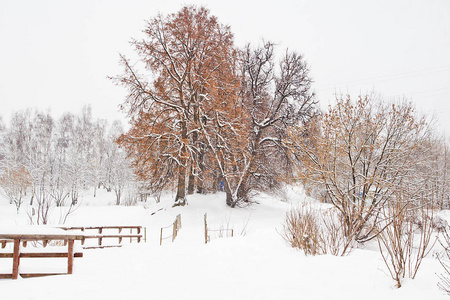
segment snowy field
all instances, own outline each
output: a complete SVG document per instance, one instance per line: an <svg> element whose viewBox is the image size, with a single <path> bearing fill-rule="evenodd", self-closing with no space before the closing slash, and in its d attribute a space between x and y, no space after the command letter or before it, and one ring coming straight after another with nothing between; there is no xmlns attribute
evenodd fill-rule
<svg viewBox="0 0 450 300"><path fill-rule="evenodd" d="M234 209L226 207L224 194L208 195L195 195L189 198L189 206L171 209L172 194L164 196L158 205L150 198L147 203L129 207L112 205L115 197L110 193L99 193L96 198L85 195L80 206L69 218L66 225L80 226L99 225L141 225L147 227L147 243L127 243L121 248L84 250L84 258L75 258L74 275L54 276L16 280L0 279L0 300L17 299L68 299L220 299L375 299L379 300L398 299L448 299L437 286L438 280L437 274L442 272L439 262L430 256L424 260L415 280L405 279L402 289L397 289L375 245L366 245L364 249L356 249L345 257L336 257L329 255L307 257L301 252L289 247L280 235L286 211L304 201L308 201L301 191L290 189L287 201L283 202L273 196L261 195L256 198L259 203L246 208ZM0 226L25 225L28 219L25 205L16 215L14 205L9 205L6 199L0 199ZM44 263L22 259L20 268L40 268L33 271L66 270L66 259L57 259ZM230 238L212 238L205 246L203 217L206 212L208 216L208 228L234 228L235 237ZM172 224L177 214L181 214L182 226L175 241L166 240L161 247L159 243L160 228ZM11 258L0 258L0 271L10 272L12 263Z"/></svg>

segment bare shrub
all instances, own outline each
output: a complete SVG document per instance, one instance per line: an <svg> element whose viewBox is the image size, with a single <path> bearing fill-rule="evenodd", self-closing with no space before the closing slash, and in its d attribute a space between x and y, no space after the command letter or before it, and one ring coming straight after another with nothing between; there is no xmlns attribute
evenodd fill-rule
<svg viewBox="0 0 450 300"><path fill-rule="evenodd" d="M307 204L302 204L299 208L293 209L287 212L282 234L285 241L295 248L302 250L307 255L317 255L329 253L333 255L340 256L347 254L351 250L353 243L346 236L342 224L342 220L337 212L333 209L322 211L313 208Z"/></svg>
<svg viewBox="0 0 450 300"><path fill-rule="evenodd" d="M128 190L125 197L124 201L122 203L126 206L136 206L139 199L139 196L137 192L133 190Z"/></svg>
<svg viewBox="0 0 450 300"><path fill-rule="evenodd" d="M444 273L438 274L440 281L438 284L438 287L449 295L450 295L450 232L449 234L450 229L448 224L440 231L441 235L439 239L439 242L443 248L443 254L437 256L438 259L444 270Z"/></svg>
<svg viewBox="0 0 450 300"><path fill-rule="evenodd" d="M303 204L298 208L290 210L286 215L285 223L283 226L283 231L282 236L293 248L297 248L304 251L305 255L313 255L325 253L325 249L321 248L323 244L320 240L321 236L321 230L318 217L316 211L312 210L310 206Z"/></svg>
<svg viewBox="0 0 450 300"><path fill-rule="evenodd" d="M402 285L402 279L406 276L414 280L422 261L430 252L437 240L434 236L433 207L429 205L425 204L417 206L413 206L411 202L404 199L400 195L392 205L386 205L383 209L384 220L378 223L378 233L377 238L380 252L392 278L396 281L396 285L399 289Z"/></svg>
<svg viewBox="0 0 450 300"><path fill-rule="evenodd" d="M341 215L335 208L332 208L327 210L322 213L321 219L323 223L324 230L322 232L322 238L326 252L336 256L342 256L349 253L353 249L354 241L346 236L342 222L343 222Z"/></svg>
<svg viewBox="0 0 450 300"><path fill-rule="evenodd" d="M62 224L66 222L68 218L79 206L79 204L77 205L72 202L70 202L69 206L57 206L53 198L49 195L48 191L41 186L36 185L33 191L33 195L34 203L28 209L27 213L28 217L28 221L30 225L45 225L53 223ZM58 219L56 219L56 213L60 213Z"/></svg>

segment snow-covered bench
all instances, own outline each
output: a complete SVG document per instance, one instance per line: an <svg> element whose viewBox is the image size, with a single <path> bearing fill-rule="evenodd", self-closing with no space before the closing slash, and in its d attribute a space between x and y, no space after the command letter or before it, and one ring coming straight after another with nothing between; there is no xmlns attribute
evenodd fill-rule
<svg viewBox="0 0 450 300"><path fill-rule="evenodd" d="M20 273L21 277L32 277L61 274L73 274L73 261L74 257L82 257L83 253L74 253L74 240L83 240L84 236L82 233L76 232L69 232L62 229L43 226L17 226L15 227L4 227L0 228L0 240L4 246L9 240L14 244L12 253L8 252L0 252L0 258L13 258L12 274L0 274L0 278L8 278L17 279L19 274L20 258L41 258L68 257L67 273ZM29 252L21 251L21 243L25 243L29 241L44 241L44 245L49 241L54 241L59 240L63 241L68 244L67 252L59 252L39 251Z"/></svg>

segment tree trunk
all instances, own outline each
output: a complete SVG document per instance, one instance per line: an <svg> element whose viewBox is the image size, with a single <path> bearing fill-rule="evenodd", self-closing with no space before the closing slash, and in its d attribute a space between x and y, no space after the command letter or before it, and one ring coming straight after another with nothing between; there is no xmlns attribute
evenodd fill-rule
<svg viewBox="0 0 450 300"><path fill-rule="evenodd" d="M174 205L172 206L184 206L186 203L186 187L185 189L186 183L185 184L186 178L186 167L182 165L179 165L178 183L177 186L177 192Z"/></svg>
<svg viewBox="0 0 450 300"><path fill-rule="evenodd" d="M175 200L174 206L182 206L186 205L186 173L187 153L186 144L183 144L181 148L180 163L178 167L178 175L177 194ZM181 127L182 133L181 135L183 143L187 143L187 128L186 121L181 121Z"/></svg>
<svg viewBox="0 0 450 300"><path fill-rule="evenodd" d="M252 168L253 170L255 160L261 139L263 128L259 127L257 127L253 130L257 132L257 133L254 137L250 158L250 161L248 166L245 170L245 172L242 177L239 185L237 191L237 199L235 200L240 201L247 202L249 201L248 196L249 189L248 186L248 180L250 176L251 172Z"/></svg>
<svg viewBox="0 0 450 300"><path fill-rule="evenodd" d="M203 160L204 158L204 153L205 151L203 146L201 147L200 148L200 153L198 157L200 172L200 176L196 177L197 193L201 194L205 193L204 189L205 171L205 165Z"/></svg>
<svg viewBox="0 0 450 300"><path fill-rule="evenodd" d="M195 189L195 185L196 179L194 175L195 165L194 161L195 157L191 160L190 169L188 185L188 194L190 195L194 193ZM199 127L200 129L199 122L199 116L198 107L196 104L194 107L194 118L193 118L195 126ZM196 146L197 146L198 136L198 135L197 131L194 131L192 135L192 144Z"/></svg>
<svg viewBox="0 0 450 300"><path fill-rule="evenodd" d="M237 202L234 198L229 185L228 181L224 178L223 180L225 193L226 193L226 203L228 207L234 208Z"/></svg>
<svg viewBox="0 0 450 300"><path fill-rule="evenodd" d="M192 164L191 163L190 169L188 181L188 195L192 195L194 193L195 187L195 177L193 171L194 168Z"/></svg>
<svg viewBox="0 0 450 300"><path fill-rule="evenodd" d="M239 186L236 195L237 193L237 200L239 201L248 202L248 194L247 183L250 173L250 168L248 168L248 169L244 175Z"/></svg>

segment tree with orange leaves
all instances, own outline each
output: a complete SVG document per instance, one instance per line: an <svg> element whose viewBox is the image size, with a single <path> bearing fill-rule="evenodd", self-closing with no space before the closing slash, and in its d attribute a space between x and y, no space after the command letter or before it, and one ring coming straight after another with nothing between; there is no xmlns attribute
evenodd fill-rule
<svg viewBox="0 0 450 300"><path fill-rule="evenodd" d="M27 189L31 187L32 183L32 178L29 172L25 167L21 166L22 167L10 168L4 169L4 173L0 177L0 186L3 190L5 195L10 199L10 203L14 203L16 207L18 214L21 205L23 202L23 198L26 194Z"/></svg>
<svg viewBox="0 0 450 300"><path fill-rule="evenodd" d="M160 190L177 180L175 205L186 205L186 179L189 171L192 179L201 172L201 160L204 148L199 147L199 136L202 124L199 112L203 109L217 106L219 99L215 97L210 97L211 93L226 94L227 89L232 87L235 79L229 77L228 69L233 65L234 57L233 35L228 27L221 24L204 7L186 6L176 13L165 16L159 15L147 22L144 39L132 41L143 66L144 75L122 55L121 61L125 68L125 72L113 80L128 89L128 95L122 107L131 119L131 129L119 138L119 144L125 148L131 157L140 177L148 182L150 189Z"/></svg>

